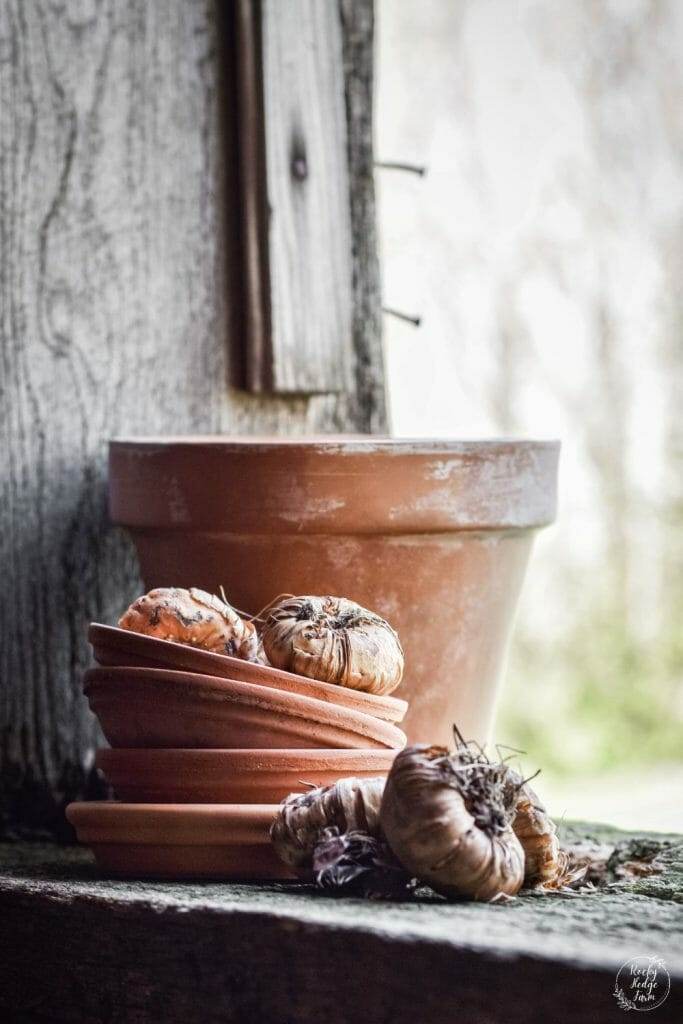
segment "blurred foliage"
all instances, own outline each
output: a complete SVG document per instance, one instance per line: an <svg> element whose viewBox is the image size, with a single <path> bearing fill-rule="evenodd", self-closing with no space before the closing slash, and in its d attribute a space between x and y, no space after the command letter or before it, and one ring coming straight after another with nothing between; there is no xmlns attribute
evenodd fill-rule
<svg viewBox="0 0 683 1024"><path fill-rule="evenodd" d="M497 739L526 751L525 765L543 767L544 772L573 776L683 759L683 642L682 615L672 618L670 628L658 637L641 642L619 617L604 612L583 616L567 634L551 645L540 642L538 637L517 636L513 646L496 729Z"/></svg>

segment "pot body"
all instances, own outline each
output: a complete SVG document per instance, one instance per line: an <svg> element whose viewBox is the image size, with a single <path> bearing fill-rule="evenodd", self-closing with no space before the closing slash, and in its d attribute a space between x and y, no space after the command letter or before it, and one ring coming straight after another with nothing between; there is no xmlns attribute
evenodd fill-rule
<svg viewBox="0 0 683 1024"><path fill-rule="evenodd" d="M396 694L411 702L404 724L410 742L451 743L453 722L469 740L488 741L510 630L535 531L554 519L559 445L552 442L406 442L374 439L291 441L207 439L149 440L112 442L110 453L110 501L113 520L129 528L136 544L145 586L197 586L215 592L222 584L231 603L254 614L280 593L345 595L386 617L398 631L406 653L406 675Z"/></svg>
<svg viewBox="0 0 683 1024"><path fill-rule="evenodd" d="M272 750L104 749L97 752L96 763L112 786L119 801L138 803L278 804L290 794L305 792L310 785L329 786L346 777L371 779L388 775L396 750Z"/></svg>

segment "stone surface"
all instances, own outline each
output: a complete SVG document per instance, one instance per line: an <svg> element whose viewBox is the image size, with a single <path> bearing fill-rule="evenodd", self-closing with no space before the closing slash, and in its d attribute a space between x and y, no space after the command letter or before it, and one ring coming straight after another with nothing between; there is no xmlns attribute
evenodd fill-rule
<svg viewBox="0 0 683 1024"><path fill-rule="evenodd" d="M0 1007L6 1020L89 1021L182 1021L383 1022L420 1024L455 1019L474 1024L513 1024L537 1020L584 1023L618 1021L622 1013L612 995L617 970L630 956L661 955L671 976L671 994L652 1019L657 1022L681 1020L683 977L683 839L658 836L662 873L572 898L529 895L504 905L453 904L436 897L410 902L383 903L325 896L302 884L163 883L109 880L98 877L87 852L77 848L8 843L0 847ZM612 843L629 837L600 826L571 826L566 833Z"/></svg>

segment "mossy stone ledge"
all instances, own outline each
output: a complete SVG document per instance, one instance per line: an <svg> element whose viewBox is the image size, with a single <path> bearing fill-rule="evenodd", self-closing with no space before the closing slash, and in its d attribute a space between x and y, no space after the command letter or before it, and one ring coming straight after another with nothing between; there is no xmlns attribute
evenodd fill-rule
<svg viewBox="0 0 683 1024"><path fill-rule="evenodd" d="M504 905L449 903L437 897L417 901L382 903L345 897L332 898L301 884L172 883L116 880L100 878L86 850L33 843L0 843L0 1016L4 1021L143 1022L273 1022L311 1024L426 1024L448 1020L479 1024L526 1024L533 1019L575 1024L620 1021L624 1012L613 997L617 969L635 955L661 956L672 980L669 998L653 1013L653 1024L683 1019L683 836L622 833L604 826L565 824L565 838L615 844L636 841L657 852L660 873L612 882L590 894L570 898L530 895Z"/></svg>

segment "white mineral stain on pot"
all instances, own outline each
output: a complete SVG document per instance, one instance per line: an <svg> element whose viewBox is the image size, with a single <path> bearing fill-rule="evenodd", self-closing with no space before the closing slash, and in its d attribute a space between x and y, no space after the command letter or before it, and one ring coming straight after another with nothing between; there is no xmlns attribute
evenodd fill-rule
<svg viewBox="0 0 683 1024"><path fill-rule="evenodd" d="M392 507L389 514L392 519L409 512L414 514L437 513L450 517L455 526L464 528L480 525L484 528L492 517L499 518L505 513L488 502L469 494L465 503L459 490L438 489L417 498L405 506Z"/></svg>
<svg viewBox="0 0 683 1024"><path fill-rule="evenodd" d="M385 595L382 608L384 616L390 623L394 622L400 613L401 607L401 602L393 595Z"/></svg>
<svg viewBox="0 0 683 1024"><path fill-rule="evenodd" d="M553 498L547 494L548 461L546 450L520 446L512 450L496 452L495 458L482 452L464 459L459 457L432 460L424 465L424 481L431 484L431 489L402 508L395 506L389 510L390 519L395 519L403 512L423 513L436 512L449 517L454 523L463 527L503 525L513 527L523 527L548 521L554 514ZM444 481L446 486L434 488L433 481Z"/></svg>
<svg viewBox="0 0 683 1024"><path fill-rule="evenodd" d="M287 522L296 522L302 524L312 521L346 507L346 501L342 499L326 498L308 498L298 506L295 500L290 508L279 508L278 519Z"/></svg>
<svg viewBox="0 0 683 1024"><path fill-rule="evenodd" d="M462 504L462 496L456 491L445 488L433 490L413 500L409 505L410 511L420 512L436 511L442 509L452 515L457 515ZM467 516L467 509L461 509L459 514Z"/></svg>
<svg viewBox="0 0 683 1024"><path fill-rule="evenodd" d="M402 547L424 547L431 542L439 546L447 546L449 550L457 549L477 538L479 534L474 531L448 531L450 532L427 534L406 534L388 535L383 538L383 545Z"/></svg>
<svg viewBox="0 0 683 1024"><path fill-rule="evenodd" d="M348 538L345 538L330 545L326 553L330 566L335 570L340 570L358 560L361 556L361 547L358 542Z"/></svg>
<svg viewBox="0 0 683 1024"><path fill-rule="evenodd" d="M298 443L316 454L331 456L363 454L367 455L382 454L383 457L408 455L446 457L450 455L472 459L494 459L511 452L525 453L531 450L545 450L554 448L555 441L529 441L506 439L478 439L460 441L449 439L408 439L367 437L342 440L307 440L303 437ZM279 441L296 446L297 438L287 442ZM263 447L274 447L265 443Z"/></svg>
<svg viewBox="0 0 683 1024"><path fill-rule="evenodd" d="M498 546L506 535L502 532L492 531L478 537L478 540L481 546L489 548L490 547L494 548Z"/></svg>
<svg viewBox="0 0 683 1024"><path fill-rule="evenodd" d="M428 463L425 468L425 477L438 480L448 480L455 472L463 470L463 461L460 457L455 459L439 460Z"/></svg>

